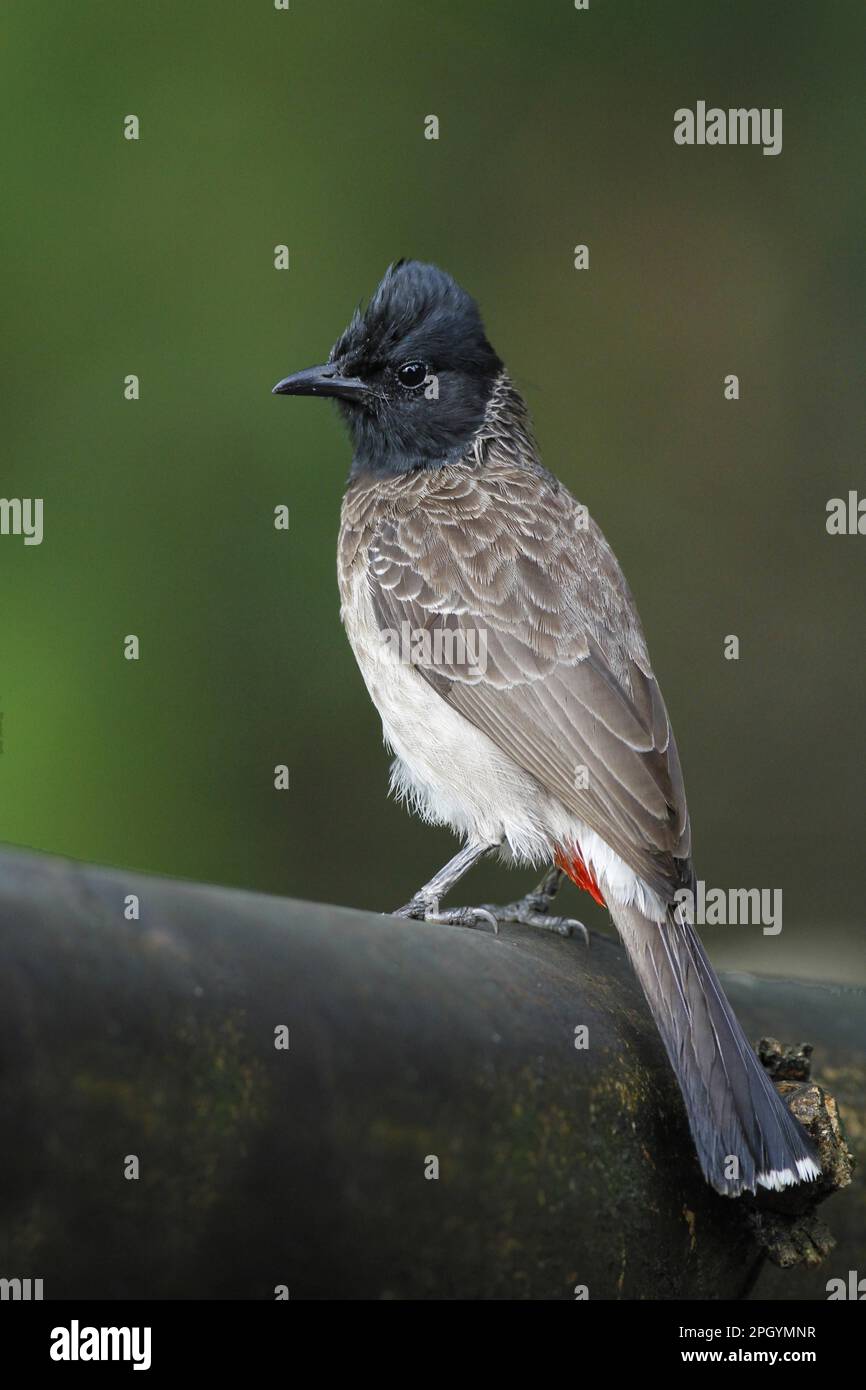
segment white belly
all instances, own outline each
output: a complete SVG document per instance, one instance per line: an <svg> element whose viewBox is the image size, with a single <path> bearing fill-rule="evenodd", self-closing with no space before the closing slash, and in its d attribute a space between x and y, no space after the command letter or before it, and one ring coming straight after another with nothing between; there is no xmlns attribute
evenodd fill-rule
<svg viewBox="0 0 866 1390"><path fill-rule="evenodd" d="M449 704L409 663L400 660L393 645L384 641L377 625L361 567L350 577L341 616L367 688L382 719L384 740L396 756L391 775L391 788L428 821L448 825L463 838L483 844L500 844L506 856L524 864L551 865L557 847L576 846L608 899L637 906L660 921L665 909L638 876L590 829Z"/></svg>

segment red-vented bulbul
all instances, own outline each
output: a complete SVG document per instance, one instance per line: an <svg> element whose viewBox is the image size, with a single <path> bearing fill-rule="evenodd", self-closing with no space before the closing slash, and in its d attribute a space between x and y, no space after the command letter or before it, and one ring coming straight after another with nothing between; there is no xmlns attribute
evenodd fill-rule
<svg viewBox="0 0 866 1390"><path fill-rule="evenodd" d="M345 628L394 757L392 787L428 820L450 825L465 846L398 914L404 917L465 925L510 920L566 932L581 924L550 916L548 910L563 872L607 906L639 978L682 1091L702 1171L715 1190L731 1195L813 1179L819 1171L811 1142L778 1096L739 1025L697 936L674 895L694 886L688 812L677 749L631 593L612 550L594 521L540 461L523 400L487 339L476 304L447 273L411 260L390 267L364 313L358 311L323 365L289 376L272 389L278 394L334 397L354 439L354 459L342 510L338 565ZM473 863L493 849L519 864L545 865L547 873L535 893L507 908L440 908L440 900Z"/></svg>

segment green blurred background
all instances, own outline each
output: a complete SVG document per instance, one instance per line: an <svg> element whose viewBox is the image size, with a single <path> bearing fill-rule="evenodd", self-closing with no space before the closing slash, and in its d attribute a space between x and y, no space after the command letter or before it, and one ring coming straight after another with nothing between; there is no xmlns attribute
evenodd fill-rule
<svg viewBox="0 0 866 1390"><path fill-rule="evenodd" d="M356 304L400 254L440 262L480 299L491 338L529 398L546 463L587 503L613 543L636 595L682 750L699 873L710 885L782 887L786 929L776 938L745 927L707 933L719 963L815 977L862 978L864 538L826 535L826 501L864 483L864 140L862 63L866 16L861 0L657 4L518 0L293 0L287 13L264 1L15 3L2 14L5 333L3 495L45 498L43 546L0 536L0 707L3 713L0 839L93 861L380 909L400 905L455 847L389 801L380 727L340 628L333 553L349 447L331 405L270 397L278 377L323 358ZM784 108L784 152L674 146L673 111L697 103ZM456 901L511 898L533 880L490 864L476 872ZM601 928L606 915L569 888L568 908ZM139 634L142 660L123 660L124 634ZM590 245L590 272L573 270L573 246ZM274 764L291 767L291 790L273 790ZM740 402L722 398L726 373L740 375ZM291 507L290 532L273 530L273 507ZM740 635L740 661L722 659L727 633ZM273 269L275 244L290 246L291 270ZM140 375L141 400L123 399L126 374ZM122 138L127 113L141 120L138 143ZM438 143L422 136L428 113L441 121Z"/></svg>

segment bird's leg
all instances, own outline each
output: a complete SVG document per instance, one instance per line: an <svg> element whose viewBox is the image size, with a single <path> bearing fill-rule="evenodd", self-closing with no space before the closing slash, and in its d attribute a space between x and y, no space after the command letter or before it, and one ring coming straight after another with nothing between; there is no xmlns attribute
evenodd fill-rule
<svg viewBox="0 0 866 1390"><path fill-rule="evenodd" d="M586 926L577 920L548 915L563 877L563 870L553 866L533 891L519 901L503 906L484 904L483 910L493 915L498 923L509 922L549 930L564 936L569 936L576 932L582 933L585 944L589 944L589 935Z"/></svg>
<svg viewBox="0 0 866 1390"><path fill-rule="evenodd" d="M479 859L499 846L495 844L468 843L429 881L421 888L407 904L394 912L394 916L442 924L469 926L490 925L497 932L498 926L495 915L486 909L465 907L440 910L439 901Z"/></svg>
<svg viewBox="0 0 866 1390"><path fill-rule="evenodd" d="M589 940L587 928L578 920L548 915L563 876L561 869L552 867L533 891L520 900L505 906L486 904L480 907L439 908L439 901L479 859L499 846L495 844L468 844L433 877L406 905L395 912L395 916L435 923L468 926L490 925L496 933L500 923L511 923L545 929L563 936L569 936L576 932L582 933L587 945Z"/></svg>

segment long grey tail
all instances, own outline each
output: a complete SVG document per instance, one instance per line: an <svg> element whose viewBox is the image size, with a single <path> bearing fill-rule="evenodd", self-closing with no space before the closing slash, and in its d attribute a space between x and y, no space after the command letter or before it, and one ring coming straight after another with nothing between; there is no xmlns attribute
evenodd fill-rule
<svg viewBox="0 0 866 1390"><path fill-rule="evenodd" d="M720 1193L735 1196L760 1186L775 1189L816 1178L821 1173L813 1145L774 1088L738 1022L693 927L669 918L659 925L631 907L612 906L612 915L647 999L681 1089L700 1165L708 1182Z"/></svg>

